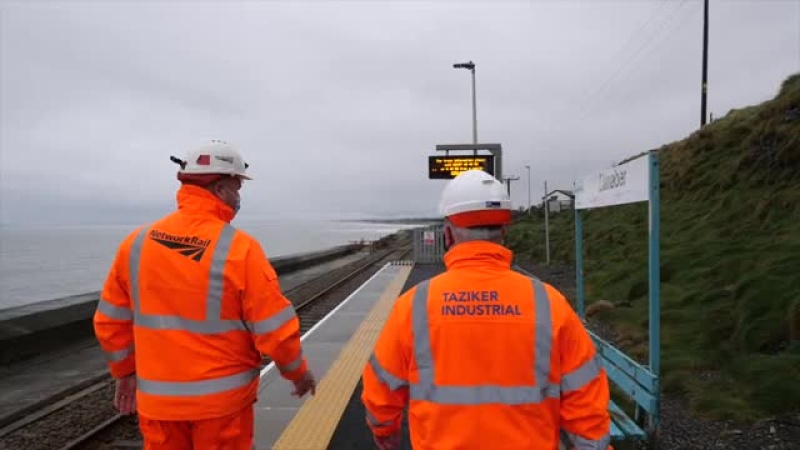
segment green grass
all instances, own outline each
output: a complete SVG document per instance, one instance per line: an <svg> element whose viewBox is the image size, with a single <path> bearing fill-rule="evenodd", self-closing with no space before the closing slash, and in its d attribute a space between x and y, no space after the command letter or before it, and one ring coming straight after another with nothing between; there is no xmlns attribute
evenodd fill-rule
<svg viewBox="0 0 800 450"><path fill-rule="evenodd" d="M800 73L788 78L775 98L762 104L734 111L683 140L661 147L661 258L662 386L664 391L687 395L695 414L711 417L749 420L800 410L800 297L800 116L788 121L788 111L800 108ZM633 204L582 212L584 231L584 256L587 304L604 298L617 306L599 317L622 332L621 346L633 357L647 361L647 204ZM544 261L544 223L540 213L517 219L506 241L520 260ZM551 259L556 262L574 263L574 218L571 212L551 216ZM707 373L715 374L710 378L698 376Z"/></svg>

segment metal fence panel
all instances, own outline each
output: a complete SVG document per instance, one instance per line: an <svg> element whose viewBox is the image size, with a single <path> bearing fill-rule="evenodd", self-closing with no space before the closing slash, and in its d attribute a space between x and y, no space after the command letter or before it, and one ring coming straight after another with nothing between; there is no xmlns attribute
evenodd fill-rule
<svg viewBox="0 0 800 450"><path fill-rule="evenodd" d="M442 263L445 250L443 228L442 226L432 226L424 228L418 228L414 230L413 244L414 260L417 263Z"/></svg>

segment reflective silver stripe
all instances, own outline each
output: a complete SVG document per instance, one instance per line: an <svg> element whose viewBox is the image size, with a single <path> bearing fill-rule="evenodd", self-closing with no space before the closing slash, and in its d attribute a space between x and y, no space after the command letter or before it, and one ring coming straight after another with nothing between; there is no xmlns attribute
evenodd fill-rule
<svg viewBox="0 0 800 450"><path fill-rule="evenodd" d="M551 383L549 379L551 364L551 352L553 341L552 328L553 330L550 305L550 301L543 283L536 278L532 278L531 281L533 285L535 314L535 363L534 367L535 381L536 385L545 387Z"/></svg>
<svg viewBox="0 0 800 450"><path fill-rule="evenodd" d="M140 315L140 299L139 290L140 292L139 280L141 253L144 239L148 230L148 226L143 226L132 242L129 257L129 273L132 305L134 313L134 322L138 325Z"/></svg>
<svg viewBox="0 0 800 450"><path fill-rule="evenodd" d="M287 364L283 366L278 366L279 371L282 373L286 373L294 371L300 368L302 364L303 360L303 355L301 351L298 357L294 360Z"/></svg>
<svg viewBox="0 0 800 450"><path fill-rule="evenodd" d="M562 376L561 383L561 391L566 392L575 391L581 389L597 377L600 373L600 365L597 359L598 355L596 355L584 363L576 369L569 373Z"/></svg>
<svg viewBox="0 0 800 450"><path fill-rule="evenodd" d="M216 334L236 330L248 330L242 320L221 320L221 311L223 295L224 269L236 231L231 225L224 224L214 248L210 267L208 291L206 296L205 315L205 320L195 320L173 315L167 315L145 314L141 312L140 289L139 277L140 271L142 246L149 227L142 227L132 243L129 261L129 268L131 284L131 295L133 303L135 325L140 327L161 330L176 330L193 332L199 334Z"/></svg>
<svg viewBox="0 0 800 450"><path fill-rule="evenodd" d="M157 330L173 330L188 331L200 334L213 334L222 333L235 330L246 330L245 324L240 320L216 320L212 321L206 320L203 321L183 318L179 316L155 315L149 315L139 314L136 319L135 324L140 327Z"/></svg>
<svg viewBox="0 0 800 450"><path fill-rule="evenodd" d="M559 387L549 383L550 365L550 357L552 345L552 321L550 309L550 302L543 284L537 279L532 279L536 319L534 340L535 350L534 367L534 384L529 386L510 386L480 385L467 387L453 386L438 386L434 383L435 365L433 360L430 339L430 326L428 313L429 281L425 281L417 285L412 303L412 322L415 358L419 375L419 382L411 385L409 398L444 404L471 405L498 403L511 405L539 403L548 398L559 398Z"/></svg>
<svg viewBox="0 0 800 450"><path fill-rule="evenodd" d="M255 369L251 369L240 373L229 376L206 380L184 382L147 380L137 376L137 389L144 393L154 395L177 396L193 396L219 393L233 389L243 387L259 377L259 371Z"/></svg>
<svg viewBox="0 0 800 450"><path fill-rule="evenodd" d="M470 387L440 386L429 387L423 390L419 384L412 384L410 391L410 398L417 400L427 400L437 403L455 405L478 405L496 403L507 405L521 405L541 402L551 394L547 386L543 389L536 386L513 386L509 387L489 385L482 385Z"/></svg>
<svg viewBox="0 0 800 450"><path fill-rule="evenodd" d="M606 450L610 442L610 434L607 434L601 438L597 440L593 440L587 439L572 433L566 432L566 434L569 438L577 450Z"/></svg>
<svg viewBox="0 0 800 450"><path fill-rule="evenodd" d="M102 298L100 298L97 306L97 310L110 318L120 320L130 320L133 318L133 314L131 310L127 308L116 306L112 304L108 301Z"/></svg>
<svg viewBox="0 0 800 450"><path fill-rule="evenodd" d="M389 427L393 425L393 421L390 421L380 422L368 411L366 411L366 415L368 423L372 426L376 428L382 428Z"/></svg>
<svg viewBox="0 0 800 450"><path fill-rule="evenodd" d="M104 351L105 355L107 361L112 362L119 362L124 360L133 354L133 346L120 350L116 351Z"/></svg>
<svg viewBox="0 0 800 450"><path fill-rule="evenodd" d="M296 313L293 305L288 305L274 315L266 319L257 322L247 323L248 327L253 334L262 334L272 332L278 329L282 326L296 317Z"/></svg>
<svg viewBox="0 0 800 450"><path fill-rule="evenodd" d="M431 348L430 337L430 330L427 307L428 301L429 281L427 280L417 285L412 302L412 310L413 350L420 382L412 384L409 394L411 399L436 401L434 397L434 365Z"/></svg>
<svg viewBox="0 0 800 450"><path fill-rule="evenodd" d="M235 234L235 230L232 226L225 224L222 229L214 249L212 257L210 270L206 304L206 320L218 320L221 316L221 311L223 295L224 270L232 244L232 241Z"/></svg>
<svg viewBox="0 0 800 450"><path fill-rule="evenodd" d="M385 368L383 368L373 353L370 357L369 363L380 382L388 386L390 390L396 390L402 387L408 386L408 382L397 377L388 372Z"/></svg>

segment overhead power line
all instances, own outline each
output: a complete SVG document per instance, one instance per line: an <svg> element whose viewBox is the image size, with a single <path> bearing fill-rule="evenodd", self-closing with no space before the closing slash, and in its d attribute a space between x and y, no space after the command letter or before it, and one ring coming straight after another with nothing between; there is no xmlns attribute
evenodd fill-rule
<svg viewBox="0 0 800 450"><path fill-rule="evenodd" d="M665 0L658 6L667 5L673 6L671 14L667 15L661 15L667 11L663 8L657 8L640 27L635 30L614 58L622 55L629 43L638 41L642 44L620 64L616 65L616 70L595 89L589 96L583 95L580 100L568 102L570 117L566 120L558 120L557 134L566 130L568 126L579 120L584 119L601 98L601 96L618 76L624 72L629 66L653 41L657 36L661 35L660 44L669 33L662 34L663 30L667 28L673 21L688 0L683 0L679 3ZM661 19L652 32L643 41L639 38L643 32L659 15ZM551 141L550 148L556 148Z"/></svg>
<svg viewBox="0 0 800 450"><path fill-rule="evenodd" d="M623 64L619 65L616 71L597 89L596 94L592 99L592 102L587 102L584 107L579 107L578 110L584 112L589 112L596 102L611 83L618 76L627 69L631 62L635 60L653 41L656 36L660 35L662 30L666 29L666 27L672 24L673 20L686 2L688 0L682 0L672 11L672 12L666 19L662 21L658 29L649 36ZM662 39L669 34L662 34Z"/></svg>
<svg viewBox="0 0 800 450"><path fill-rule="evenodd" d="M638 41L642 32L658 17L662 14L663 5L668 5L671 3L667 0L661 0L659 4L651 13L647 20L634 31L610 60L610 68L619 67L617 61L625 55L626 55L630 45ZM582 103L588 99L597 89L584 89L580 98L571 103ZM616 73L600 84L604 85L610 81L616 74Z"/></svg>

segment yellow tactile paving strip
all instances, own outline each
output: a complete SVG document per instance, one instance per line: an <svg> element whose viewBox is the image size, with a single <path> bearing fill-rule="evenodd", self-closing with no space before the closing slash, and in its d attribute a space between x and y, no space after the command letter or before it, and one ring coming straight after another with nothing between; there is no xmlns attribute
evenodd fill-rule
<svg viewBox="0 0 800 450"><path fill-rule="evenodd" d="M403 266L384 292L369 314L359 326L319 384L316 395L303 404L273 447L273 449L296 450L326 450L333 434L359 380L380 333L393 305L413 267Z"/></svg>

